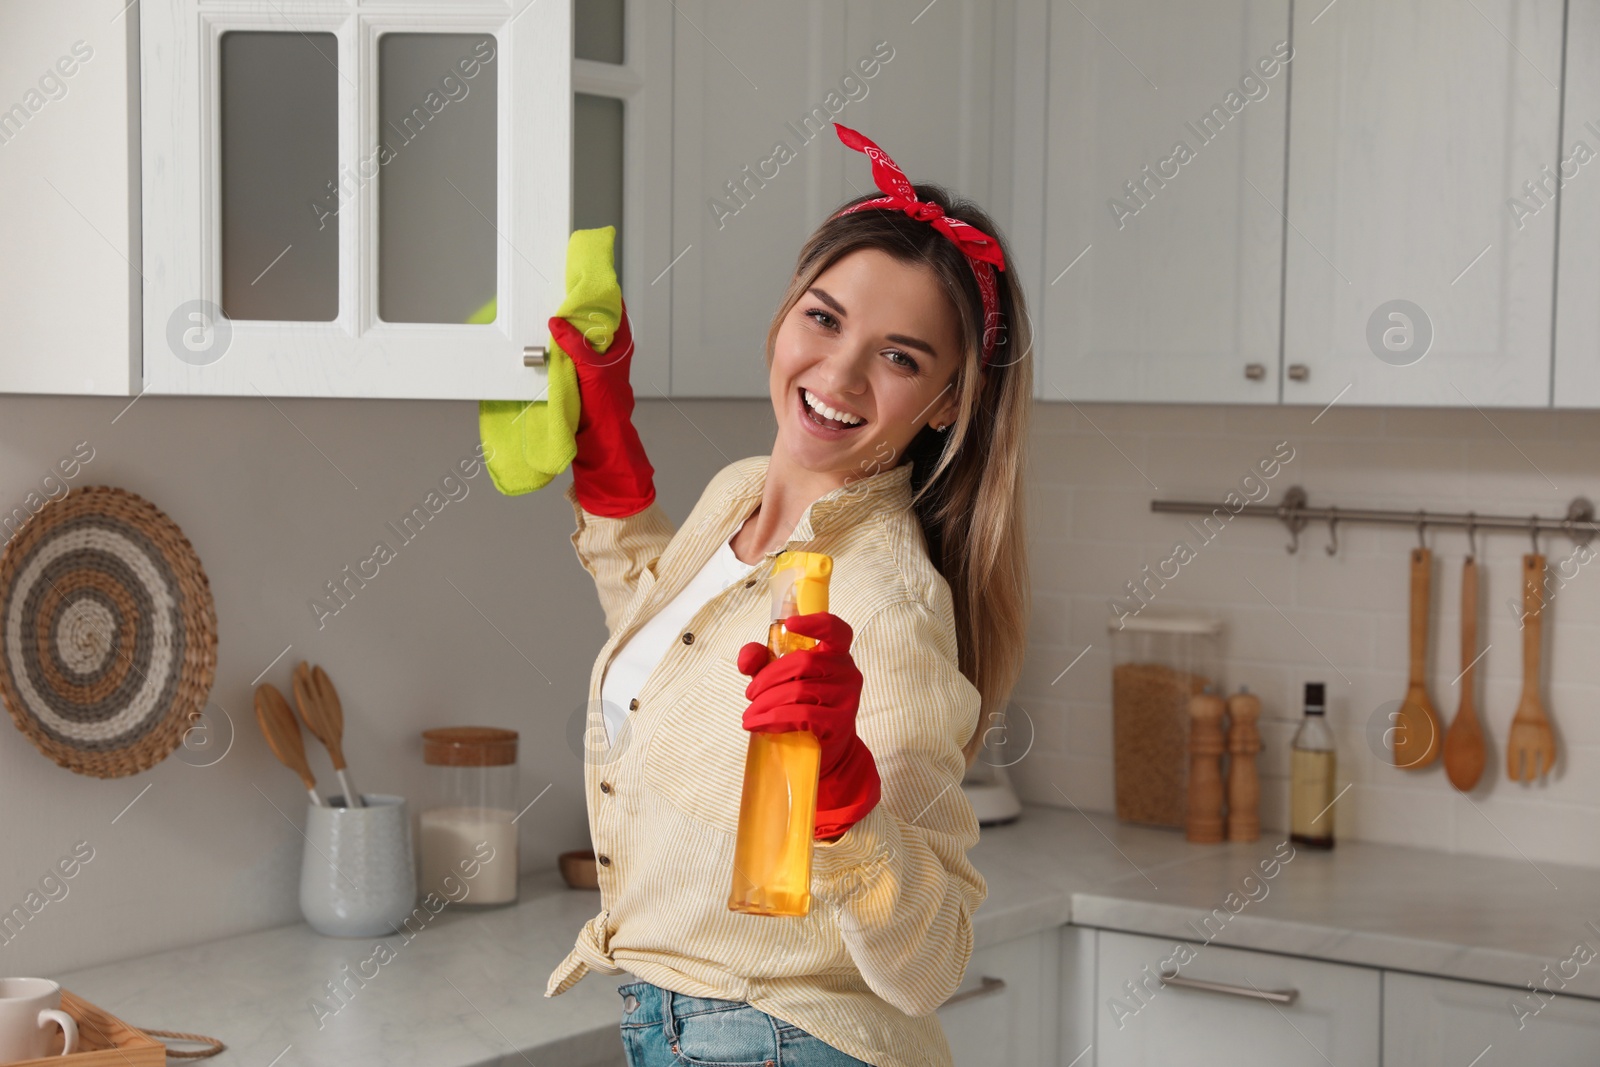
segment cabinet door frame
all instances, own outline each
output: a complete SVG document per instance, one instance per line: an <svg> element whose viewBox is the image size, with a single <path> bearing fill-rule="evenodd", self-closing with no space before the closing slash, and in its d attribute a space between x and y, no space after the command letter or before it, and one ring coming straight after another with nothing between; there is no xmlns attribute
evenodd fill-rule
<svg viewBox="0 0 1600 1067"><path fill-rule="evenodd" d="M0 245L0 321L5 323L5 343L0 346L0 393L129 396L138 388L140 343L139 72L137 16L122 0L75 0L71 3L14 5L0 43L0 68L11 74L9 96L0 106L0 198L9 208ZM61 89L61 96L42 96L39 81L48 74Z"/></svg>
<svg viewBox="0 0 1600 1067"><path fill-rule="evenodd" d="M1101 402L1273 404L1280 401L1284 219L1282 213L1293 64L1279 61L1290 38L1289 0L1236 0L1219 19L1212 5L1165 9L1148 0L1144 19L1123 4L1052 0L1049 7L1043 270L1036 285L1041 298L1034 316L1047 333L1039 399ZM1172 279L1184 279L1195 288L1176 300Z"/></svg>
<svg viewBox="0 0 1600 1067"><path fill-rule="evenodd" d="M1251 1062L1285 1062L1269 1056L1293 1055L1298 1063L1378 1064L1381 1045L1382 972L1376 968L1251 949L1103 929L1097 932L1095 1058L1098 1067L1147 1062L1175 1044L1190 1042L1195 1054L1186 1061L1198 1067L1237 1063L1225 1050L1201 1049L1201 1025L1225 1028L1231 1015L1241 1016L1258 1043L1276 1039L1280 1050ZM1249 995L1170 985L1160 982L1160 973L1169 966L1182 978L1263 992L1287 986L1297 997L1289 1004L1266 1003ZM1307 1023L1322 1019L1327 1049L1312 1040L1317 1029ZM1180 942L1192 955L1178 952Z"/></svg>
<svg viewBox="0 0 1600 1067"><path fill-rule="evenodd" d="M1386 9L1376 19L1370 6L1295 5L1287 215L1294 228L1286 242L1284 294L1284 363L1306 367L1306 374L1284 380L1283 399L1288 404L1548 408L1550 403L1556 207L1547 205L1520 229L1509 204L1559 148L1561 0L1506 0L1478 7L1437 2ZM1432 123L1417 122L1418 113L1443 97L1446 103ZM1465 126L1494 146L1467 142ZM1430 346L1412 355L1425 335ZM1455 80L1436 74L1442 64Z"/></svg>
<svg viewBox="0 0 1600 1067"><path fill-rule="evenodd" d="M1600 180L1592 180L1600 170L1600 160L1582 164L1582 173L1568 175L1566 163L1576 142L1581 141L1591 150L1600 151L1600 120L1600 8L1581 3L1568 5L1564 92L1561 176L1558 254L1552 405L1558 408L1600 408Z"/></svg>
<svg viewBox="0 0 1600 1067"><path fill-rule="evenodd" d="M1412 1067L1458 1067L1489 1051L1485 1046L1498 1048L1495 1057L1485 1057L1483 1062L1538 1064L1593 1062L1593 1049L1600 1044L1600 1001L1560 992L1546 1002L1525 988L1505 987L1460 979L1385 970L1383 988L1383 1063ZM1556 1054L1573 1052L1573 1044L1583 1045L1582 1059L1556 1059ZM1575 1042L1571 1039L1573 1026L1587 1032ZM1462 1047L1470 1048L1463 1059L1458 1055ZM1459 1043L1454 1050L1447 1047L1452 1040Z"/></svg>
<svg viewBox="0 0 1600 1067"><path fill-rule="evenodd" d="M624 112L624 159L623 216L618 235L626 235L627 248L619 277L635 342L635 353L630 366L630 380L640 400L667 395L671 359L671 272L664 272L673 259L671 220L672 202L671 165L674 141L672 133L672 72L675 23L673 7L643 0L624 0L624 63L616 64L573 58L573 92L623 100Z"/></svg>
<svg viewBox="0 0 1600 1067"><path fill-rule="evenodd" d="M564 296L564 264L570 217L572 141L571 3L458 2L423 8L396 0L326 0L286 13L273 3L171 0L141 4L144 280L143 391L172 394L479 399L535 399L547 390L547 371L524 363L524 348L547 343L546 319ZM338 159L357 174L364 145L375 145L378 105L375 44L383 31L493 34L496 42L497 141L496 242L498 320L486 325L381 322L377 308L377 180L365 181L339 214L339 310L333 322L225 320L221 314L218 64L221 35L232 30L335 33L338 41ZM187 323L211 334L221 353L179 356L169 336Z"/></svg>

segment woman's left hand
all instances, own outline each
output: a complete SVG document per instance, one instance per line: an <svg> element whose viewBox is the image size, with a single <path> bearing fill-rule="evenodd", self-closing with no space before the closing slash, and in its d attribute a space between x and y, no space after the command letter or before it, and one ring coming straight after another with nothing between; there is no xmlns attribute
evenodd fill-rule
<svg viewBox="0 0 1600 1067"><path fill-rule="evenodd" d="M784 623L790 631L819 640L814 648L800 649L774 659L765 645L752 641L741 648L738 658L739 671L753 677L745 693L751 702L743 716L742 727L751 731L774 732L805 730L817 737L821 747L815 838L834 838L870 812L880 799L881 785L873 755L856 733L856 716L864 680L849 651L853 633L848 624L829 612L790 616Z"/></svg>

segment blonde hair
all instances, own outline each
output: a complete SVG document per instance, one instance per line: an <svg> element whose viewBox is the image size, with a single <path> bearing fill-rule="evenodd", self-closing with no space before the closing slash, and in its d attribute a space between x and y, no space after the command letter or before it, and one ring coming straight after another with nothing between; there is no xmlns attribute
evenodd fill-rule
<svg viewBox="0 0 1600 1067"><path fill-rule="evenodd" d="M807 240L766 338L766 360L770 369L780 324L821 274L848 253L874 247L901 261L930 268L958 312L964 348L953 381L957 395L957 418L945 433L924 426L908 445L904 459L912 461L913 508L921 523L932 561L951 587L960 669L982 696L979 724L962 749L968 768L974 762L989 728L1004 722L1003 713L1022 668L1030 607L1024 504L1024 466L1033 398L1031 324L1014 267L995 272L1002 318L984 383L979 378L983 317L980 293L969 260L942 232L897 210L868 209L841 216L835 211ZM937 184L913 184L918 199L937 203L947 213L998 239L1008 265L1012 262L1010 248L991 218L976 203L954 196ZM877 197L876 192L847 201L840 209Z"/></svg>

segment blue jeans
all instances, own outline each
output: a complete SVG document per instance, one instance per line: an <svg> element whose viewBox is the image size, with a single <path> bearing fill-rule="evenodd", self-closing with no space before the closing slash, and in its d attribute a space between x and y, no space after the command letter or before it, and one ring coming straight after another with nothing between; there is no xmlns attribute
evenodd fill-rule
<svg viewBox="0 0 1600 1067"><path fill-rule="evenodd" d="M623 1003L621 1034L630 1067L872 1067L792 1025L741 1001L686 996L641 980L618 987Z"/></svg>

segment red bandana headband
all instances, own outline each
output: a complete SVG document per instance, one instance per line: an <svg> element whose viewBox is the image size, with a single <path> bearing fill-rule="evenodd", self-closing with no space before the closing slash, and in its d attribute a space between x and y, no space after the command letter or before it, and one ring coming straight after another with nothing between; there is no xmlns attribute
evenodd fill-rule
<svg viewBox="0 0 1600 1067"><path fill-rule="evenodd" d="M973 269L981 296L984 312L981 367L989 365L1000 323L995 269L1005 270L1003 254L998 241L967 223L947 215L938 204L917 199L913 186L904 173L875 143L855 130L833 122L838 137L847 147L864 153L871 159L874 182L886 195L841 210L835 217L868 208L881 208L903 211L912 218L928 222L952 241L967 258Z"/></svg>

